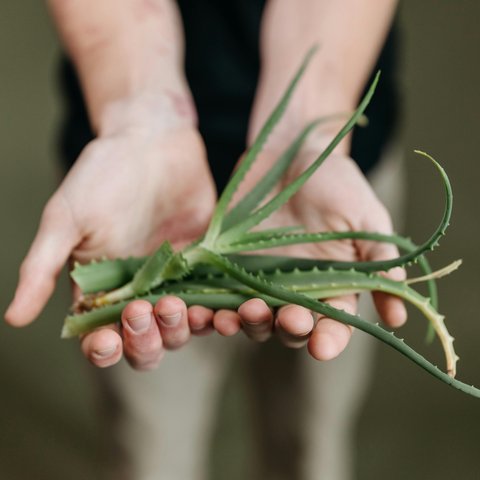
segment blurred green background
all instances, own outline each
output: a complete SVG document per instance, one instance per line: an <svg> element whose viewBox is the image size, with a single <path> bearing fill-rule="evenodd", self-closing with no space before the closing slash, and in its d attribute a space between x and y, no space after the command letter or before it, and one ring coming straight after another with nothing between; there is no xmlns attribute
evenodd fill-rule
<svg viewBox="0 0 480 480"><path fill-rule="evenodd" d="M403 2L399 14L403 40L401 81L404 119L402 132L408 175L408 215L406 231L418 242L433 229L441 213L441 187L429 164L410 153L415 148L424 149L440 160L451 177L455 195L455 205L452 225L438 252L432 256L433 266L441 266L457 258L465 260L461 270L440 282L441 308L456 339L456 347L461 357L459 378L480 385L480 338L477 237L480 233L477 198L480 167L478 161L480 106L480 30L478 26L480 3L474 0ZM58 334L69 300L68 285L65 277L58 291L39 321L25 330L15 330L0 324L0 479L102 479L100 466L105 433L99 425L90 368L80 356L76 342L59 341ZM0 181L1 269L0 310L4 310L13 292L19 264L33 237L42 208L61 174L56 168L54 135L60 111L55 80L59 46L42 2L25 2L2 0L0 19ZM434 380L386 347L379 346L374 382L356 433L357 477L364 480L391 479L480 479L478 440L480 432L480 403ZM413 314L403 336L441 364L441 356L436 345L427 350L423 343L425 324L418 316Z"/></svg>

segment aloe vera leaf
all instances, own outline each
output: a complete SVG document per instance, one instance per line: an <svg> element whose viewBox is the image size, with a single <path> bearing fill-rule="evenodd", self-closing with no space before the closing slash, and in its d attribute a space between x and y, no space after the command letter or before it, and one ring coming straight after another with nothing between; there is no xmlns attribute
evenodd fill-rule
<svg viewBox="0 0 480 480"><path fill-rule="evenodd" d="M94 293L114 289L130 281L135 273L145 261L145 257L132 257L127 259L104 260L83 265L77 264L71 274L73 278L84 294ZM361 271L362 262L338 262L334 261L271 255L253 255L232 254L227 256L234 263L238 264L250 272L257 272L261 270L267 272L276 270L289 271L296 269L305 270L316 267L322 270L333 268L347 270L357 267L356 270ZM387 241L397 244L401 248L411 252L417 247L409 240L403 237L392 235L393 236L384 235L380 241ZM195 266L187 278L193 278L213 273L218 273L218 270L211 266L200 264ZM434 279L427 280L429 291L429 296L433 307L437 309L437 291ZM421 256L418 261L423 272L427 275L432 271L426 258ZM380 236L375 239L380 240Z"/></svg>
<svg viewBox="0 0 480 480"><path fill-rule="evenodd" d="M132 280L119 288L111 291L103 295L98 296L92 300L93 306L97 307L114 303L142 294L156 287L167 279L176 279L186 275L189 271L189 266L183 255L179 252L175 253L172 248L169 242L165 241L143 264L139 270L134 275Z"/></svg>
<svg viewBox="0 0 480 480"><path fill-rule="evenodd" d="M434 309L428 299L422 296L402 282L393 281L380 276L353 271L336 271L332 269L322 271L315 267L306 271L295 270L288 272L276 271L269 274L261 274L262 279L282 285L285 289L304 294L316 299L328 298L341 295L359 293L363 291L379 291L398 296L418 308L432 324L438 334L446 354L448 371L454 373L457 356L453 348L453 339L446 328L443 317ZM279 300L259 293L255 290L244 286L236 280L223 274L194 279L167 283L160 290L142 298L154 303L163 295L174 294L185 300L188 305L199 304L213 308L236 308L249 298L258 297L262 298L272 307L280 305ZM62 336L67 338L116 321L127 302L122 302L111 306L96 309L84 314L70 316L66 319ZM447 267L431 274L432 279L449 273L459 265L457 261ZM410 281L424 281L421 277Z"/></svg>
<svg viewBox="0 0 480 480"><path fill-rule="evenodd" d="M306 243L319 243L329 241L333 241L351 239L390 243L403 247L406 243L405 238L395 234L385 234L376 232L362 231L337 231L315 232L287 232L271 233L268 231L259 231L245 234L227 247L222 248L222 253L233 253L276 248L290 245ZM405 248L410 249L412 244Z"/></svg>
<svg viewBox="0 0 480 480"><path fill-rule="evenodd" d="M281 270L285 272L291 271L295 269L300 270L308 270L316 267L321 270L326 270L331 268L345 270L351 270L357 262L353 263L349 262L334 262L327 260L323 260L304 258L287 257L268 255L237 255L227 255L228 259L244 268L251 273L262 271L267 273L276 270ZM434 277L426 280L428 292L428 297L433 308L438 311L438 296L436 283ZM431 274L432 270L427 259L422 255L418 260L418 264L425 275ZM398 237L398 246L406 250L412 250L417 247L408 239L403 237ZM211 266L202 271L203 266L199 265L200 269L194 269L193 276L203 273L213 273L216 271ZM432 332L431 338L427 339L430 344L435 337L435 330L429 322L428 327L428 332Z"/></svg>
<svg viewBox="0 0 480 480"><path fill-rule="evenodd" d="M429 299L423 296L408 286L408 282L397 282L379 275L355 271L321 270L316 267L305 271L296 269L288 273L278 270L271 273L260 272L258 276L276 285L280 285L284 288L306 294L311 297L319 299L368 291L376 291L391 294L403 299L418 308L428 320L437 334L444 350L448 371L455 373L457 356L453 347L453 340L444 323L444 319L432 305ZM246 290L234 279L223 276L216 276L210 275L205 278L181 281L174 284L165 286L171 293L198 290L208 291L212 289L219 290L226 289L247 295L254 296L255 290ZM439 278L450 273L459 266L459 262L453 262L449 266L425 276L409 280L412 282L416 282Z"/></svg>
<svg viewBox="0 0 480 480"><path fill-rule="evenodd" d="M277 160L273 166L258 182L226 215L222 225L222 231L227 230L235 224L245 219L251 211L253 211L270 192L283 176L295 158L307 137L313 129L322 124L330 121L342 119L348 115L344 113L342 114L335 114L322 117L309 123ZM357 121L357 125L362 126L366 126L369 122L363 114Z"/></svg>
<svg viewBox="0 0 480 480"><path fill-rule="evenodd" d="M417 258L415 255L420 249L408 239L394 234L390 235L373 232L357 231L355 232L335 232L301 233L270 235L265 234L262 239L261 232L254 232L246 234L224 249L224 253L232 253L259 250L278 247L295 244L320 242L347 239L358 239L392 243L413 255L423 272L427 275L432 272L430 266L426 258L420 253ZM345 270L354 269L358 271L381 271L378 267L378 262L362 261L349 262L337 261L331 261L325 260L325 266ZM438 297L436 285L432 278L427 281L431 301L434 308L438 308ZM392 266L405 266L402 260L403 256L400 256L396 259L399 263Z"/></svg>
<svg viewBox="0 0 480 480"><path fill-rule="evenodd" d="M134 276L132 282L132 287L135 294L141 294L154 288L162 283L166 279L172 279L181 278L189 272L189 266L181 253L175 253L172 248L169 242L165 241L155 253L151 255L141 268Z"/></svg>
<svg viewBox="0 0 480 480"><path fill-rule="evenodd" d="M263 206L259 208L244 220L238 223L222 234L219 240L222 245L227 245L232 242L242 234L261 222L292 197L299 189L314 173L355 125L367 107L373 95L381 73L379 71L358 107L348 121L325 149L314 162L272 199Z"/></svg>
<svg viewBox="0 0 480 480"><path fill-rule="evenodd" d="M428 240L419 246L413 251L409 252L394 259L378 261L365 262L359 265L359 262L351 263L344 263L343 268L353 268L364 271L380 271L389 269L398 266L404 266L417 261L423 253L429 250L433 250L439 243L440 238L444 235L449 223L452 211L453 197L450 181L446 173L439 163L432 157L424 152L415 150L416 153L429 159L437 169L441 176L445 191L445 205L442 218L437 228ZM245 237L245 229L242 227L248 222L256 223L255 214L252 214L248 220L239 224L222 234L221 243L218 250L225 253L234 249L233 245L237 238ZM288 187L264 207L258 211L265 209L289 188ZM298 179L307 173L314 166L316 162L313 163ZM434 288L434 305L438 303L436 291ZM336 268L342 268L341 263L331 263ZM247 225L247 230L255 225ZM268 215L273 212L265 212ZM425 261L421 262L425 265Z"/></svg>
<svg viewBox="0 0 480 480"><path fill-rule="evenodd" d="M360 268L363 262L346 262L295 257L267 255L249 255L233 254L225 256L231 261L241 266L251 273L255 273L262 271L267 273L276 270L281 270L285 272L291 271L295 269L300 270L306 270L316 268L323 271L330 269L341 270L352 270L363 271L360 269L353 268L359 264ZM436 283L434 278L430 278L426 280L428 291L428 297L433 307L438 310L438 296ZM433 272L427 259L422 255L418 260L418 264L422 272L427 276ZM192 273L193 277L210 273L215 273L216 269L206 266L200 265ZM416 246L407 239L402 237L398 237L399 241L404 239L405 243L399 242L400 248L413 250Z"/></svg>
<svg viewBox="0 0 480 480"><path fill-rule="evenodd" d="M296 268L305 270L310 269L316 266L320 269L326 269L328 267L324 261L310 258L291 257L287 256L265 255L261 255L249 254L245 255L239 254L226 255L231 261L241 266L250 272L259 272L257 271L270 272L279 269L283 271L290 271L296 269ZM210 273L219 271L214 266L210 266L209 271ZM199 267L203 267L203 265L199 265Z"/></svg>
<svg viewBox="0 0 480 480"><path fill-rule="evenodd" d="M444 235L449 223L452 211L453 197L450 181L444 170L439 163L426 153L416 150L415 153L422 155L429 159L434 165L440 173L446 193L445 198L445 205L442 218L437 228L428 240L412 251L393 259L381 261L374 261L351 264L344 264L344 268L348 268L352 267L364 271L385 271L397 266L404 266L415 262L425 251L432 250L438 245L440 238ZM234 251L238 241L246 237L244 227L240 228L242 224L239 224L223 234L221 238L221 245L219 249L222 253L228 253ZM271 248L275 246L281 246L279 238L270 239L264 238L265 244L261 246L257 246L263 240L259 240L257 235L257 245L238 244L238 249L242 248L244 252L248 249ZM314 235L316 234L300 234L282 235L286 242L291 240L287 237L292 237L292 243L283 243L283 245L296 243L293 241L297 236L300 241L297 243L304 243L301 241L302 237L308 241L308 235ZM243 224L247 222L255 222L253 213ZM360 236L357 238L362 238L368 232L359 232ZM339 264L335 264L336 268L341 268ZM373 236L369 239L374 239L373 234L369 234ZM237 227L241 230L236 231ZM273 203L274 199L269 203Z"/></svg>
<svg viewBox="0 0 480 480"><path fill-rule="evenodd" d="M148 257L131 257L127 259L103 260L82 265L76 264L71 273L72 277L84 294L95 293L114 289L120 287L131 280L136 272L144 263ZM272 271L278 268L285 270L292 270L297 267L307 269L316 266L320 268L327 268L324 262L312 259L267 255L233 255L227 256L245 268L249 271L256 271L261 270ZM216 268L204 264L194 265L191 275L196 276L205 275L209 273L219 273Z"/></svg>
<svg viewBox="0 0 480 480"><path fill-rule="evenodd" d="M318 126L325 123L336 120L341 120L350 115L346 113L340 113L321 117L311 122L306 126L277 160L272 167L257 183L226 215L222 225L222 231L226 230L235 224L246 218L250 212L254 210L269 193L280 180L287 170L295 158L309 134ZM357 121L357 125L362 126L368 125L368 120L363 114Z"/></svg>
<svg viewBox="0 0 480 480"><path fill-rule="evenodd" d="M375 275L352 271L336 271L332 269L323 271L315 267L302 271L297 269L289 272L279 270L269 273L262 273L261 277L268 281L281 284L284 288L306 294L314 298L324 298L370 290L382 291L396 295L405 299L422 310L428 319L435 323L437 314L425 298L401 282L397 282ZM197 303L213 308L236 308L243 302L248 299L259 296L267 301L273 307L284 303L262 294L244 285L237 280L224 273L220 273L216 270L217 274L165 283L161 289L141 298L154 303L163 295L174 294L185 300L188 305ZM117 321L123 308L128 303L124 301L115 304L98 308L83 314L69 316L66 322L64 330L64 336L73 336L107 324Z"/></svg>
<svg viewBox="0 0 480 480"><path fill-rule="evenodd" d="M125 259L105 260L91 262L83 265L76 263L70 274L72 278L84 294L93 293L104 290L110 290L118 287L130 281L134 275L146 261L146 257L130 257Z"/></svg>
<svg viewBox="0 0 480 480"><path fill-rule="evenodd" d="M397 266L405 266L417 262L426 251L431 251L438 245L441 238L445 233L450 221L452 211L453 199L453 195L449 179L445 171L437 161L432 157L424 152L415 150L416 153L426 157L431 161L440 173L443 183L445 191L445 206L441 221L436 229L429 239L419 246L405 254L393 259L382 261L376 261L366 262L362 265L357 264L354 268L364 271L385 271ZM407 248L408 240L400 240L404 245L397 244L402 248ZM439 301L435 297L435 305ZM400 236L397 241L401 238Z"/></svg>
<svg viewBox="0 0 480 480"><path fill-rule="evenodd" d="M248 150L244 158L232 176L219 199L213 214L212 219L204 239L204 244L209 245L217 238L221 231L224 217L231 200L239 185L257 157L276 124L278 123L282 116L300 79L303 75L312 57L318 48L313 46L308 52L299 69L296 73L284 94L266 122L252 145Z"/></svg>
<svg viewBox="0 0 480 480"><path fill-rule="evenodd" d="M463 262L459 259L452 262L446 266L429 274L424 275L417 277L409 278L405 280L404 284L410 285L423 282L434 279L439 279L444 277L448 275L459 268Z"/></svg>
<svg viewBox="0 0 480 480"><path fill-rule="evenodd" d="M224 257L208 250L206 257L220 269L237 280L266 295L276 298L285 302L299 305L368 333L394 348L426 371L440 380L470 395L480 398L480 390L455 379L435 366L403 341L394 336L393 332L389 332L378 325L369 323L358 316L337 309L325 303L295 292L292 292L277 285L272 284L263 279L251 274L230 262Z"/></svg>
<svg viewBox="0 0 480 480"><path fill-rule="evenodd" d="M256 231L250 232L243 237L238 240L232 244L237 246L237 241L240 243L243 243L242 239L245 239L245 243L256 241L262 241L266 237L270 238L274 238L281 237L286 234L297 233L305 232L305 227L300 225L296 226L277 227L266 229L260 231ZM236 249L235 247L235 251L241 251L241 248Z"/></svg>
<svg viewBox="0 0 480 480"><path fill-rule="evenodd" d="M309 123L285 151L278 159L273 166L257 183L226 215L222 225L222 230L226 230L235 224L245 219L261 202L271 191L285 173L298 153L305 140L312 130L326 119L319 119Z"/></svg>

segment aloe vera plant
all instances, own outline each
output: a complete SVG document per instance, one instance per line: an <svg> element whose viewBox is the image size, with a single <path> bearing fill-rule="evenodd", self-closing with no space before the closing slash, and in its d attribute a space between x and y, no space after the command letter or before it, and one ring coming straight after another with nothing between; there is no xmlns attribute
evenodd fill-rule
<svg viewBox="0 0 480 480"><path fill-rule="evenodd" d="M379 79L378 74L359 106L335 137L315 161L281 191L265 201L298 153L305 139L321 120L314 121L305 128L279 158L273 167L241 201L228 211L234 193L257 157L271 132L282 116L297 84L314 53L313 48L306 57L277 106L268 119L220 197L205 235L176 253L166 240L151 257L105 260L75 266L72 276L84 294L74 308L74 313L66 318L62 333L62 337L72 337L116 321L127 302L134 298L142 298L154 303L163 295L173 294L183 299L188 305L199 304L212 308L236 308L249 298L262 298L272 307L290 303L297 304L368 333L394 348L440 380L470 395L480 397L480 390L455 379L457 358L453 345L453 338L446 328L443 316L439 314L435 280L457 268L459 261L433 273L423 254L437 246L449 223L452 209L452 192L449 180L444 170L432 157L422 152L416 152L431 161L439 173L445 187L445 209L438 227L428 240L419 246L400 236L361 231L351 232L305 232L302 226L251 231L295 194L357 123L361 120ZM380 291L399 297L419 309L441 342L445 355L447 373L443 372L385 328L322 302L324 298L366 291ZM403 252L398 258L383 261L347 262L242 254L246 252L302 243L322 242L343 239L359 239L396 244ZM425 274L420 277L403 281L392 281L378 273L399 266L407 266L417 262ZM428 282L428 298L416 292L410 285L417 282Z"/></svg>

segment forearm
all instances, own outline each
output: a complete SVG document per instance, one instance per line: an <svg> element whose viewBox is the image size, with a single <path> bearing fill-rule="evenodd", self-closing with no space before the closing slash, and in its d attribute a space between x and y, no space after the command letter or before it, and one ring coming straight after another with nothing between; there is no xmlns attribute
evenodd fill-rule
<svg viewBox="0 0 480 480"><path fill-rule="evenodd" d="M294 2L287 0L269 0L263 17L260 43L262 68L255 104L250 134L254 136L276 102L307 51L315 44L319 46L319 50L308 69L286 113L281 130L295 133L310 120L320 116L334 113L350 111L354 108L381 48L389 28L396 4L396 0L387 0L380 2L376 0L301 0Z"/></svg>
<svg viewBox="0 0 480 480"><path fill-rule="evenodd" d="M175 3L170 0L80 0L49 0L49 6L64 45L77 70L85 97L92 127L98 132L108 127L112 116L121 116L118 105L127 100L136 106L135 99L147 99L161 109L171 109L173 114L182 117L184 121L194 122L194 113L183 72L183 32ZM145 115L142 105L131 108L141 110L130 114L140 116Z"/></svg>

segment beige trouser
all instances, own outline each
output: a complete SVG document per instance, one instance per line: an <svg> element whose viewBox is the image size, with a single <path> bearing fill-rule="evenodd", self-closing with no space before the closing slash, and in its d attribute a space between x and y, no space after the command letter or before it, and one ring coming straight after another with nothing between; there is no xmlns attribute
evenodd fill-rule
<svg viewBox="0 0 480 480"><path fill-rule="evenodd" d="M241 338L233 340L216 336L194 338L189 345L176 352L168 352L158 370L150 373L138 373L123 365L111 371L109 380L121 401L123 409L115 431L130 466L126 471L123 461L118 463L120 469L111 476L116 479L129 478L136 480L207 480L210 439L217 414L223 379L228 370L232 353L240 351L248 366L248 377L257 406L258 456L263 458L258 477L270 479L313 480L345 480L353 477L352 431L372 374L373 338L356 331L347 350L337 359L322 364L310 358L305 350L294 352L275 347L275 341L259 346ZM397 230L402 216L403 170L397 156L391 152L369 177L374 189L392 214ZM362 297L360 311L364 318L373 319L375 314L369 298Z"/></svg>

